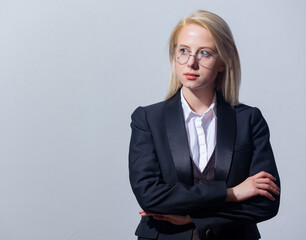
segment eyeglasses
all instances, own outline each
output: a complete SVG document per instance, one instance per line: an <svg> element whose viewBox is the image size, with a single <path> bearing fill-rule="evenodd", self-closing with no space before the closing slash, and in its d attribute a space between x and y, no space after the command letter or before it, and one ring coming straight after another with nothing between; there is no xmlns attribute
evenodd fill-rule
<svg viewBox="0 0 306 240"><path fill-rule="evenodd" d="M209 51L205 49L200 49L195 55L191 54L189 53L191 53L186 47L182 46L176 46L172 54L173 59L178 63L182 65L187 63L192 55L195 58L199 65L200 65L203 67L208 67L215 61L215 57Z"/></svg>

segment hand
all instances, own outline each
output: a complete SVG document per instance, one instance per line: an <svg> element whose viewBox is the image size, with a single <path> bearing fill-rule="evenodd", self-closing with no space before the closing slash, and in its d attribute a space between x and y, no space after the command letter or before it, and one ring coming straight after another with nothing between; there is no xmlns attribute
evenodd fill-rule
<svg viewBox="0 0 306 240"><path fill-rule="evenodd" d="M232 188L228 188L227 190L227 194L226 201L240 202L251 198L255 196L263 196L273 201L275 200L271 193L278 195L280 194L280 190L278 186L274 183L276 180L272 175L266 172L262 171L246 179L245 181L238 185Z"/></svg>
<svg viewBox="0 0 306 240"><path fill-rule="evenodd" d="M151 216L155 219L158 220L167 221L175 225L183 225L187 224L192 223L192 220L189 215L183 216L179 215L175 215L169 214L170 215L162 214L155 214L147 212L143 210L142 210L138 212L142 217Z"/></svg>

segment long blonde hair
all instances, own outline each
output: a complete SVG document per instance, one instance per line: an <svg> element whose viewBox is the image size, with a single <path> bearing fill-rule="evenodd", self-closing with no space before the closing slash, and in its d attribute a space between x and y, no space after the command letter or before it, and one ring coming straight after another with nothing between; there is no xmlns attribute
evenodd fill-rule
<svg viewBox="0 0 306 240"><path fill-rule="evenodd" d="M188 15L178 22L171 35L169 41L169 57L171 66L169 86L168 93L166 99L171 98L178 90L182 85L176 75L175 68L175 62L172 56L173 51L176 46L178 36L182 28L189 24L196 24L201 26L208 30L216 46L219 55L225 67L224 71L218 73L216 80L216 89L222 92L222 94L225 100L232 105L236 105L239 104L239 90L241 78L240 61L238 52L230 29L226 22L222 18L211 12L200 10Z"/></svg>

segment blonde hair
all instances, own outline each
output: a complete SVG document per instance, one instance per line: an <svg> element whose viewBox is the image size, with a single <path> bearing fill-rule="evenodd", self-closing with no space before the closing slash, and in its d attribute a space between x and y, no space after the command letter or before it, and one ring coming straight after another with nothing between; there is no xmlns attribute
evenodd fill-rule
<svg viewBox="0 0 306 240"><path fill-rule="evenodd" d="M199 10L185 17L177 24L172 33L169 40L169 55L171 67L168 93L166 99L171 98L178 90L182 85L176 75L175 68L175 62L172 56L173 51L176 46L179 33L184 26L191 24L196 24L203 27L208 30L216 46L219 55L225 67L224 72L219 72L216 78L216 90L221 91L225 100L232 105L236 105L239 104L238 97L239 99L239 90L241 78L240 61L238 52L230 29L226 22L220 17L210 12Z"/></svg>

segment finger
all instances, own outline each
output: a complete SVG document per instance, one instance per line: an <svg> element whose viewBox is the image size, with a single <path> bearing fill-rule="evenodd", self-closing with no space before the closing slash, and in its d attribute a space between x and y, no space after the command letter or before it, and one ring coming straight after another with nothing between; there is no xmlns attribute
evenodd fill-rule
<svg viewBox="0 0 306 240"><path fill-rule="evenodd" d="M154 214L146 212L143 212L139 213L139 214L144 217L146 216L150 216L154 215Z"/></svg>
<svg viewBox="0 0 306 240"><path fill-rule="evenodd" d="M260 178L262 179L257 179L256 182L256 184L265 184L269 186L274 192L275 190L277 195L278 194L280 193L280 189L279 188L274 182L269 179L265 178Z"/></svg>
<svg viewBox="0 0 306 240"><path fill-rule="evenodd" d="M160 220L167 221L165 216L163 215L153 215L153 218L157 220Z"/></svg>
<svg viewBox="0 0 306 240"><path fill-rule="evenodd" d="M260 178L255 180L256 184L266 184L270 186L275 189L275 190L280 191L279 187L271 180L267 178Z"/></svg>
<svg viewBox="0 0 306 240"><path fill-rule="evenodd" d="M273 181L277 180L269 173L264 171L262 171L258 173L253 176L256 176L256 178L268 178L272 180Z"/></svg>
<svg viewBox="0 0 306 240"><path fill-rule="evenodd" d="M165 215L167 218L168 219L170 220L181 221L188 219L188 217L186 216L176 215L168 214L170 215Z"/></svg>
<svg viewBox="0 0 306 240"><path fill-rule="evenodd" d="M279 188L274 181L273 181L268 178L259 178L254 181L257 183L263 183L268 184L277 189L279 189Z"/></svg>
<svg viewBox="0 0 306 240"><path fill-rule="evenodd" d="M275 198L267 191L259 189L258 191L259 195L263 196L273 201L275 201Z"/></svg>
<svg viewBox="0 0 306 240"><path fill-rule="evenodd" d="M177 215L169 214L165 216L167 216L167 217L172 219L176 219L180 216Z"/></svg>
<svg viewBox="0 0 306 240"><path fill-rule="evenodd" d="M182 221L179 217L178 219L178 216L172 215L173 216L165 215L160 215L162 216L157 216L157 218L155 219L159 220L171 222L171 223L176 224L180 223Z"/></svg>
<svg viewBox="0 0 306 240"><path fill-rule="evenodd" d="M145 213L149 214L153 214L141 209L139 212L139 214Z"/></svg>
<svg viewBox="0 0 306 240"><path fill-rule="evenodd" d="M167 215L163 215L161 216L164 221L171 221L172 219Z"/></svg>
<svg viewBox="0 0 306 240"><path fill-rule="evenodd" d="M264 171L262 171L254 175L254 177L259 178L268 178L273 181L276 181L276 177L275 179L271 174Z"/></svg>
<svg viewBox="0 0 306 240"><path fill-rule="evenodd" d="M258 178L254 181L258 182L270 184L272 184L276 185L274 181L268 178L264 177L265 178Z"/></svg>
<svg viewBox="0 0 306 240"><path fill-rule="evenodd" d="M278 195L280 194L278 190L267 184L257 184L257 188L259 189L268 191L274 194Z"/></svg>

